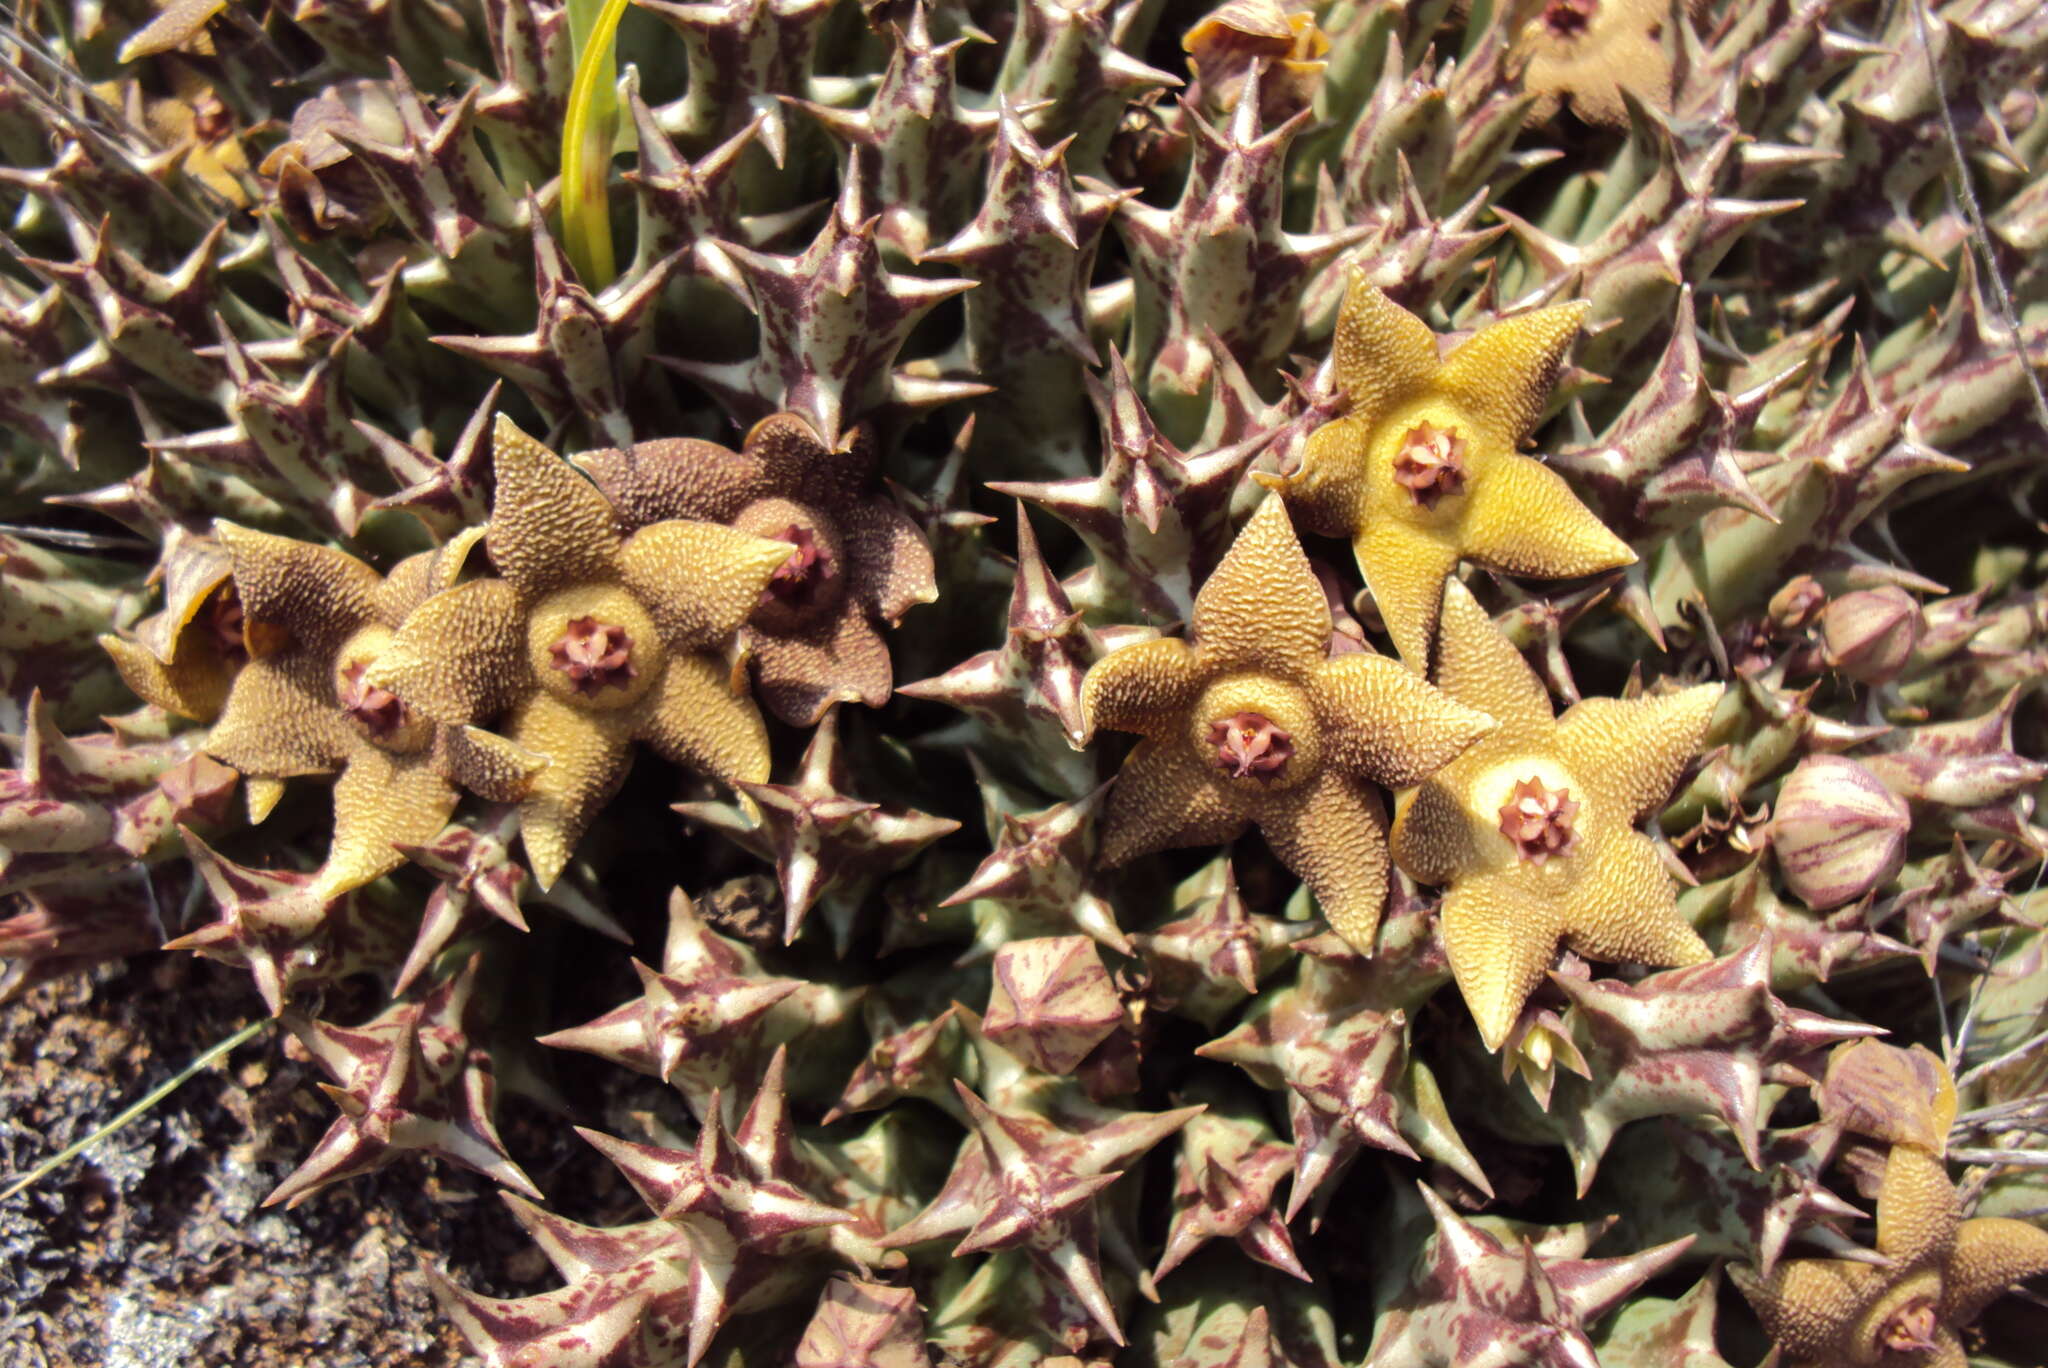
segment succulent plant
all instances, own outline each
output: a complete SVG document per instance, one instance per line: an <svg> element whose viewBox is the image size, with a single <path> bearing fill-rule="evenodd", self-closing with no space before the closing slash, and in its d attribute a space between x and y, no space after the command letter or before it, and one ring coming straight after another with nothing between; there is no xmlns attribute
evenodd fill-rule
<svg viewBox="0 0 2048 1368"><path fill-rule="evenodd" d="M0 994L109 960L188 951L247 973L292 1058L325 1075L324 1136L265 1175L288 1222L390 1174L458 1171L499 1193L560 1284L517 1276L483 1216L431 1284L451 1331L492 1367L1207 1365L1998 1365L2039 1357L1997 1298L2048 1268L2045 918L2048 554L2035 504L2048 421L2048 13L2026 0L517 0L24 2L0 31L0 734Z"/></svg>

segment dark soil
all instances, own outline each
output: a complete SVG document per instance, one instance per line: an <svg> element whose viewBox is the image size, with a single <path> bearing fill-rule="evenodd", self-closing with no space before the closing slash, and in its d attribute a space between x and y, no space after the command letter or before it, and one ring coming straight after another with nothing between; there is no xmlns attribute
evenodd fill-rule
<svg viewBox="0 0 2048 1368"><path fill-rule="evenodd" d="M296 1042L273 1027L193 1079L133 1124L0 1207L0 1362L15 1368L181 1368L185 1365L346 1368L477 1363L437 1311L425 1265L450 1266L466 1285L497 1295L517 1295L555 1285L484 1179L415 1157L317 1194L294 1211L262 1207L263 1199L315 1144L334 1114ZM145 958L39 984L0 1007L0 1174L18 1174L94 1128L262 1011L244 974L191 958ZM545 1188L563 1127L545 1125L520 1106L500 1108L506 1144Z"/></svg>

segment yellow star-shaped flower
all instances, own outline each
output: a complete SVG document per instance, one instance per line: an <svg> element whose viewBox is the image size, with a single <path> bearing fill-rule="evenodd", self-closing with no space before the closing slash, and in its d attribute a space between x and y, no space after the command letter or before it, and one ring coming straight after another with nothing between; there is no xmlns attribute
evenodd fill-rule
<svg viewBox="0 0 2048 1368"><path fill-rule="evenodd" d="M1510 60L1520 66L1525 89L1541 96L1528 117L1531 124L1547 122L1564 102L1586 123L1625 129L1628 119L1623 90L1650 107L1670 109L1673 61L1663 38L1671 17L1670 0L1545 0L1539 13L1522 28L1513 46ZM1688 0L1687 11L1703 10L1701 0Z"/></svg>
<svg viewBox="0 0 2048 1368"><path fill-rule="evenodd" d="M2022 1221L2005 1218L1961 1219L1960 1203L1938 1149L1904 1142L1891 1145L1877 1200L1877 1250L1892 1262L1888 1268L1853 1260L1805 1259L1781 1262L1767 1283L1746 1268L1732 1268L1732 1275L1792 1368L1843 1368L1846 1364L1890 1368L1966 1368L1968 1360L1956 1334L2012 1284L2048 1271L2048 1232ZM1943 1134L1955 1111L1952 1087L1938 1127Z"/></svg>
<svg viewBox="0 0 2048 1368"><path fill-rule="evenodd" d="M1312 433L1294 476L1259 478L1282 493L1303 525L1322 535L1350 535L1359 566L1403 661L1418 671L1426 670L1444 582L1462 558L1510 574L1556 579L1631 564L1635 554L1576 499L1560 475L1516 450L1533 429L1587 307L1582 303L1557 305L1498 321L1439 359L1437 338L1424 323L1355 273L1339 319L1333 353L1337 382L1350 402L1349 413Z"/></svg>
<svg viewBox="0 0 2048 1368"><path fill-rule="evenodd" d="M538 762L487 732L436 725L363 678L415 606L459 575L474 535L402 561L387 578L346 552L219 522L214 532L228 554L244 615L240 633L251 655L238 671L204 747L209 754L246 776L252 820L262 821L291 776L337 774L330 853L312 890L316 898L332 897L369 882L404 863L395 845L426 842L443 828L457 801L457 783L497 798L516 797Z"/></svg>
<svg viewBox="0 0 2048 1368"><path fill-rule="evenodd" d="M548 760L519 805L522 834L533 875L543 889L552 884L596 813L626 776L634 740L725 784L766 782L769 774L769 747L761 715L718 651L755 609L776 568L792 555L792 545L708 523L667 519L621 536L611 504L565 461L500 416L494 435L496 491L486 545L502 578L473 580L436 595L411 614L368 678L439 722L479 722L509 712L508 734L516 744Z"/></svg>
<svg viewBox="0 0 2048 1368"><path fill-rule="evenodd" d="M1678 911L1670 877L1650 841L1634 826L1661 805L1702 738L1722 689L1718 683L1636 700L1587 699L1555 719L1545 688L1462 583L1452 580L1445 588L1437 683L1453 700L1496 717L1499 728L1399 800L1392 838L1393 859L1412 878L1447 888L1439 915L1451 968L1489 1049L1498 1049L1513 1028L1527 997L1551 967L1561 941L1588 958L1675 967L1710 959L1709 949Z"/></svg>
<svg viewBox="0 0 2048 1368"><path fill-rule="evenodd" d="M1116 650L1090 669L1081 691L1084 725L1141 733L1145 737L1124 766L1108 799L1100 857L1110 867L1165 848L1223 843L1256 823L1278 855L1314 892L1333 928L1363 954L1372 951L1388 883L1384 809L1374 787L1415 784L1492 728L1491 718L1452 702L1391 659L1365 651L1330 657L1331 613L1279 499L1261 505L1194 600L1191 640L1157 639Z"/></svg>

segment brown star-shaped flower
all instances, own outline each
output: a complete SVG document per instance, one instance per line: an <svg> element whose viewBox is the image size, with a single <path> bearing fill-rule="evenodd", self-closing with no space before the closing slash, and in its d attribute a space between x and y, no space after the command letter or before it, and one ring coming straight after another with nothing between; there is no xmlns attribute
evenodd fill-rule
<svg viewBox="0 0 2048 1368"><path fill-rule="evenodd" d="M1662 40L1670 15L1670 0L1544 0L1538 13L1523 26L1513 45L1513 59L1520 63L1524 88L1540 97L1528 116L1530 124L1546 122L1565 104L1584 122L1619 128L1628 124L1624 90L1652 108L1669 109L1672 90L1672 59ZM1687 0L1686 9L1695 13L1704 8L1703 0Z"/></svg>
<svg viewBox="0 0 2048 1368"><path fill-rule="evenodd" d="M633 741L644 741L665 757L729 784L766 781L770 759L762 719L717 652L756 605L776 569L791 556L791 546L704 522L658 521L622 537L610 502L565 462L501 416L494 435L496 491L486 545L502 578L473 580L436 595L417 608L365 681L447 724L480 722L507 712L512 741L548 761L519 802L527 858L542 889L552 885L584 830L627 773Z"/></svg>
<svg viewBox="0 0 2048 1368"><path fill-rule="evenodd" d="M475 535L402 561L388 578L346 552L220 522L215 533L232 558L234 582L243 608L241 634L252 656L239 671L205 746L209 754L248 777L252 815L259 822L280 795L282 779L339 772L334 792L334 826L329 855L312 892L329 898L378 878L404 862L395 845L426 842L444 826L457 801L456 783L508 801L521 793L538 762L500 738L466 728L439 726L364 678L413 608L457 576Z"/></svg>
<svg viewBox="0 0 2048 1368"><path fill-rule="evenodd" d="M833 701L855 701L879 708L893 687L890 655L877 627L894 625L909 608L937 597L932 554L916 524L875 481L876 453L869 428L855 427L838 450L829 447L803 418L784 412L755 423L738 454L702 440L670 439L584 453L574 458L613 502L628 530L659 519L690 518L723 524L796 547L776 571L747 624L759 696L771 713L794 725L813 726Z"/></svg>
<svg viewBox="0 0 2048 1368"><path fill-rule="evenodd" d="M1445 588L1437 682L1453 700L1496 716L1500 727L1399 800L1393 834L1393 858L1411 877L1445 887L1441 927L1453 972L1489 1049L1498 1049L1563 943L1588 958L1672 966L1710 959L1708 948L1677 910L1671 879L1653 845L1634 826L1661 805L1697 747L1722 690L1715 684L1632 700L1588 699L1555 718L1544 686L1462 583L1452 580Z"/></svg>
<svg viewBox="0 0 2048 1368"><path fill-rule="evenodd" d="M1387 887L1385 813L1373 785L1396 787L1417 783L1492 728L1490 718L1454 703L1385 656L1364 652L1328 657L1332 616L1280 500L1263 502L1194 601L1191 639L1158 639L1114 651L1089 670L1081 697L1086 726L1139 732L1145 738L1126 763L1109 798L1100 858L1111 867L1164 848L1224 843L1256 823L1282 860L1313 890L1333 928L1364 954L1372 951Z"/></svg>
<svg viewBox="0 0 2048 1368"><path fill-rule="evenodd" d="M1292 477L1258 477L1284 494L1302 524L1319 534L1352 536L1357 561L1404 662L1421 671L1436 633L1442 584L1462 558L1508 574L1560 579L1633 563L1635 554L1578 501L1560 475L1516 450L1535 425L1587 308L1582 302L1556 305L1497 321L1439 359L1438 340L1425 323L1355 273L1339 319L1333 353L1336 381L1351 405L1347 415L1314 431Z"/></svg>
<svg viewBox="0 0 2048 1368"><path fill-rule="evenodd" d="M1890 1147L1878 1196L1876 1248L1891 1262L1888 1267L1858 1260L1804 1259L1782 1261L1767 1283L1744 1266L1731 1269L1733 1278L1794 1368L1838 1368L1842 1365L1881 1365L1885 1368L1965 1368L1968 1360L1956 1334L2012 1284L2048 1271L2048 1232L2018 1219L1982 1217L1963 1221L1958 1197L1936 1150L1901 1142Z"/></svg>

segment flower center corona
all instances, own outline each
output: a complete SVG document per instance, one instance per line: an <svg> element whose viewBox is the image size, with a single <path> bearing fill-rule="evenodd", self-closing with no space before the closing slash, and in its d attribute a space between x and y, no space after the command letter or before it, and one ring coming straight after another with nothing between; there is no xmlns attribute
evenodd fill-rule
<svg viewBox="0 0 2048 1368"><path fill-rule="evenodd" d="M393 693L365 682L364 676L370 661L358 659L343 670L340 704L344 712L374 738L381 739L394 736L406 720L406 707Z"/></svg>
<svg viewBox="0 0 2048 1368"><path fill-rule="evenodd" d="M247 656L243 635L244 613L238 596L231 587L215 595L203 610L206 630L210 633L220 658L229 663L238 663Z"/></svg>
<svg viewBox="0 0 2048 1368"><path fill-rule="evenodd" d="M1541 19L1551 33L1561 39L1571 40L1583 36L1591 24L1596 0L1548 0Z"/></svg>
<svg viewBox="0 0 2048 1368"><path fill-rule="evenodd" d="M1275 726L1269 718L1256 712L1241 712L1210 724L1207 740L1216 748L1216 765L1234 778L1250 777L1269 780L1281 774L1294 752L1291 734Z"/></svg>
<svg viewBox="0 0 2048 1368"><path fill-rule="evenodd" d="M1520 858L1541 867L1550 857L1568 854L1576 844L1577 837L1572 824L1581 804L1571 799L1567 788L1547 789L1540 777L1533 777L1517 783L1499 813L1499 831L1515 845Z"/></svg>
<svg viewBox="0 0 2048 1368"><path fill-rule="evenodd" d="M1881 1342L1886 1349L1900 1353L1925 1353L1937 1348L1936 1335L1938 1320L1935 1307L1928 1302L1919 1301L1899 1310L1887 1322L1881 1336Z"/></svg>
<svg viewBox="0 0 2048 1368"><path fill-rule="evenodd" d="M788 542L794 549L787 559L776 568L763 592L763 601L795 605L805 602L820 584L832 576L833 570L830 560L810 528L793 524L772 535L773 539Z"/></svg>
<svg viewBox="0 0 2048 1368"><path fill-rule="evenodd" d="M609 687L621 687L638 676L631 658L633 640L624 627L600 621L592 615L568 620L564 633L549 648L553 665L568 677L576 693L583 696L592 696Z"/></svg>
<svg viewBox="0 0 2048 1368"><path fill-rule="evenodd" d="M1442 497L1463 493L1466 481L1465 453L1467 444L1455 429L1422 422L1407 432L1395 457L1393 473L1396 482L1408 489L1416 502L1426 509L1433 509Z"/></svg>

